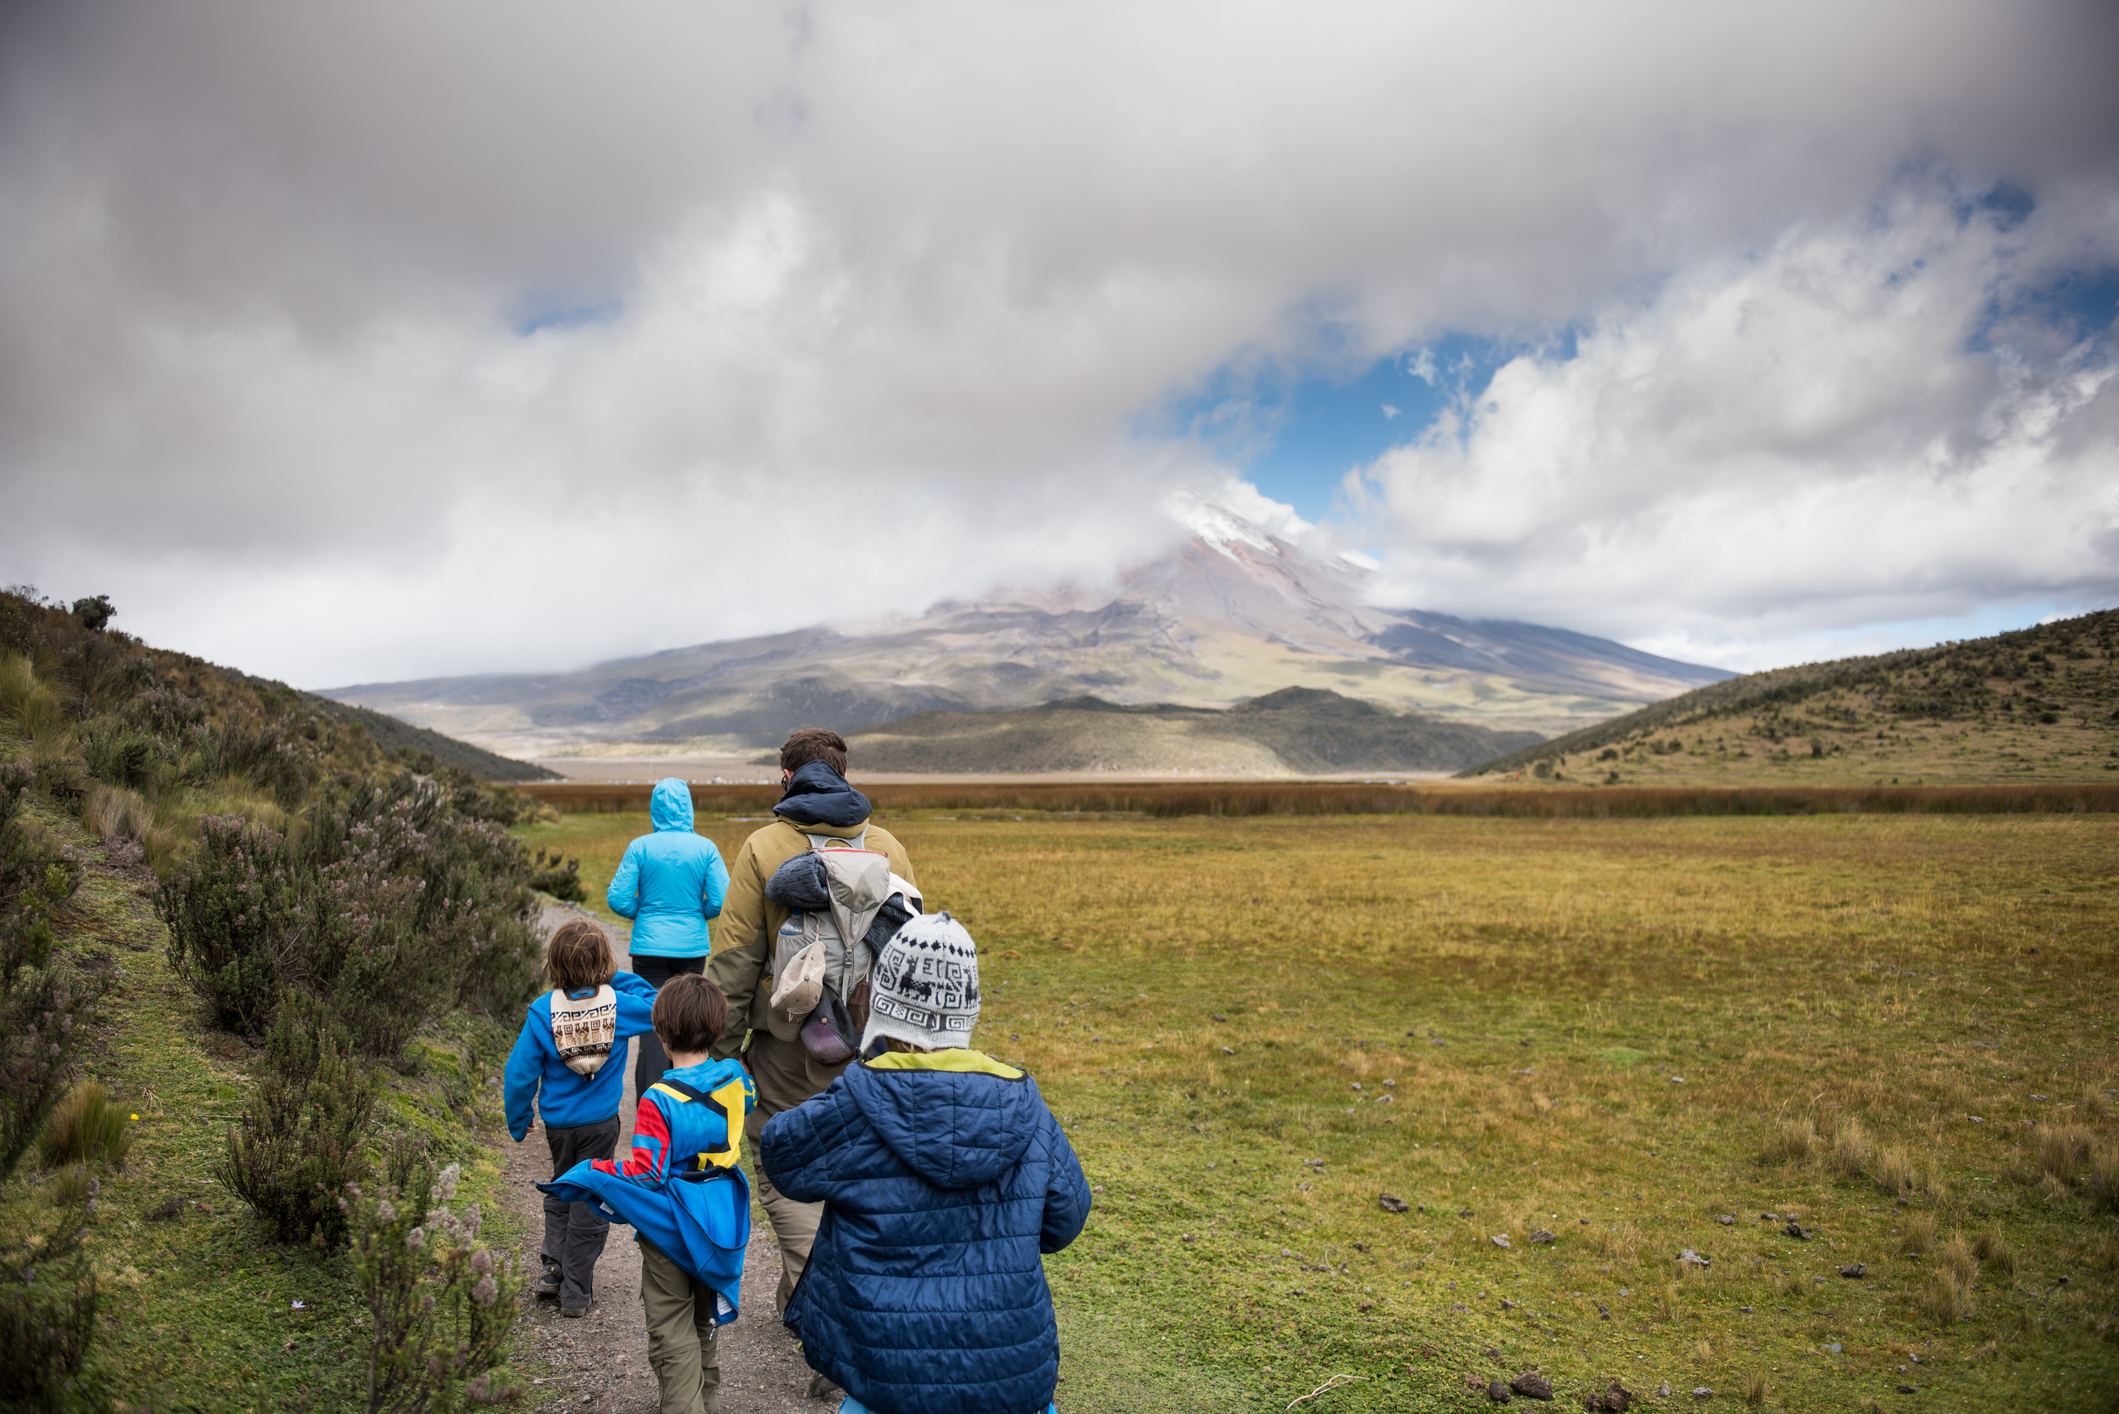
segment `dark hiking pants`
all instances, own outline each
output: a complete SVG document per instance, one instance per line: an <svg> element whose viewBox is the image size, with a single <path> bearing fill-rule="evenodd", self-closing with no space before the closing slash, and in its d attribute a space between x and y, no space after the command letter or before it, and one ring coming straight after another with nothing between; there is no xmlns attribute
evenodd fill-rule
<svg viewBox="0 0 2119 1414"><path fill-rule="evenodd" d="M707 957L667 957L643 955L630 958L633 972L658 990L675 976L687 973L704 974ZM638 1049L634 1077L635 1096L640 1096L669 1069L668 1058L656 1034L650 1031L635 1038L633 1043Z"/></svg>
<svg viewBox="0 0 2119 1414"><path fill-rule="evenodd" d="M594 1267L607 1241L609 1223L588 1202L565 1202L550 1194L543 1195L545 1222L542 1256L560 1265L562 1282L559 1300L563 1309L585 1309L592 1299ZM620 1117L615 1115L600 1123L568 1128L545 1127L556 1178L584 1160L613 1158L620 1133Z"/></svg>

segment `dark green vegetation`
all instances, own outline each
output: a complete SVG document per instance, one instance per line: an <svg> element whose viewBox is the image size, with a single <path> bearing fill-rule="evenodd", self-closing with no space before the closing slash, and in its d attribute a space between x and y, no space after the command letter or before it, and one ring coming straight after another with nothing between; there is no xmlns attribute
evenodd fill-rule
<svg viewBox="0 0 2119 1414"><path fill-rule="evenodd" d="M1127 706L1084 695L1025 709L984 712L928 711L848 732L850 748L863 770L890 773L957 772L1198 771L1227 773L1326 774L1368 771L1448 771L1539 740L1535 732L1497 731L1418 713L1398 714L1334 692L1292 686L1225 710L1162 704Z"/></svg>
<svg viewBox="0 0 2119 1414"><path fill-rule="evenodd" d="M1063 1326L1062 1408L1277 1412L1337 1374L1361 1377L1297 1408L1333 1411L1472 1410L1489 1406L1467 1383L1541 1367L1571 1410L1618 1378L1655 1406L1742 1403L1756 1380L1768 1410L2107 1408L2119 1390L2119 1061L2110 1044L2119 1015L2119 819L2053 814L1543 821L1469 818L891 819L918 864L928 903L960 917L981 941L986 1000L977 1043L1032 1070L1100 1189L1088 1232L1049 1266ZM593 900L645 816L569 815L524 834L578 856ZM704 818L700 828L731 853L755 824Z"/></svg>
<svg viewBox="0 0 2119 1414"><path fill-rule="evenodd" d="M1944 814L2071 813L2119 810L2119 782L1947 787L1801 786L1635 788L1551 791L1506 787L1419 787L1384 783L1260 782L1069 784L986 782L861 785L885 817L908 812L1026 812L1174 818L1188 816L1415 814L1535 819L1658 818L1704 815L1802 815L1822 813ZM523 788L525 793L565 814L645 812L652 785L569 782ZM698 812L760 816L779 799L778 787L693 785L690 792ZM548 891L579 883L560 878Z"/></svg>
<svg viewBox="0 0 2119 1414"><path fill-rule="evenodd" d="M2113 656L2119 649L2119 610L2107 610L1990 638L1769 671L1719 682L1473 767L1465 776L1526 775L1534 779L1600 784L1901 783L2088 779L2119 768L2119 678Z"/></svg>
<svg viewBox="0 0 2119 1414"><path fill-rule="evenodd" d="M425 1214L470 1164L472 1188L487 1191L497 1170L475 1137L495 1117L490 1081L537 979L533 879L566 867L536 860L502 827L542 808L416 752L383 750L369 734L283 687L154 650L107 628L108 604L86 613L0 595L0 1166L0 1336L0 1404L19 1409L455 1409L496 1383L515 1282L477 1243L478 1219ZM371 1247L400 1217L378 1200L340 1205L363 1182L375 1199L410 1193L431 1240L416 1256L375 1260Z"/></svg>
<svg viewBox="0 0 2119 1414"><path fill-rule="evenodd" d="M410 759L429 758L439 767L456 770L482 781L529 781L561 779L556 773L531 763L504 757L429 729L417 727L383 713L304 692L304 701L316 710L339 721L362 727L386 754L397 757L410 752Z"/></svg>

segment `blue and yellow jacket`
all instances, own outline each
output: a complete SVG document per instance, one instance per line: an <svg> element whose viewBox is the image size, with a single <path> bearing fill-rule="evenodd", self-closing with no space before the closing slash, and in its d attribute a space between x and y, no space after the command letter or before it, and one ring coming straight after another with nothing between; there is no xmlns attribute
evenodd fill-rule
<svg viewBox="0 0 2119 1414"><path fill-rule="evenodd" d="M741 1271L750 1233L750 1191L739 1165L744 1119L756 1101L752 1081L742 1065L731 1058L668 1071L642 1095L636 1112L632 1150L624 1160L586 1160L539 1189L567 1201L592 1203L611 1221L633 1225L642 1237L717 1294L716 1323L732 1321L738 1313Z"/></svg>

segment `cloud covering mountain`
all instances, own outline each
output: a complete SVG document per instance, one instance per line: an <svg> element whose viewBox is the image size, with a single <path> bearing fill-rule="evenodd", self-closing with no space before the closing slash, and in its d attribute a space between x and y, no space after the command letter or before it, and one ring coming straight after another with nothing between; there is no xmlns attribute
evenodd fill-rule
<svg viewBox="0 0 2119 1414"><path fill-rule="evenodd" d="M1472 337L1503 351L1496 376L1455 383L1446 414L1369 464L1318 468L1344 496L1306 510L1327 536L1377 555L1385 598L1467 618L1525 618L1748 666L1816 630L2104 600L2119 592L2118 411L2111 324L2119 294L2119 91L2108 81L2119 21L2103 3L1879 0L1735 8L1639 0L1600 6L827 3L267 5L254 0L29 3L0 15L0 574L65 595L111 592L136 632L305 683L579 662L1062 584L1109 586L1189 533L1162 512L1174 490L1217 493L1244 468L1207 430L1242 417L1256 371L1327 380ZM1213 407L1174 427L1164 413L1213 387Z"/></svg>

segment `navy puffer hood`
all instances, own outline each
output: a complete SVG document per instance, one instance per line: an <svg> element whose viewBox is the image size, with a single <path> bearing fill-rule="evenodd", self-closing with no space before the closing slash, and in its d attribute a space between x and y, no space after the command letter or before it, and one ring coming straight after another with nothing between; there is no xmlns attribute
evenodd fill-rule
<svg viewBox="0 0 2119 1414"><path fill-rule="evenodd" d="M888 1072L855 1065L843 1077L847 1093L862 1112L881 1144L912 1172L939 1189L963 1190L991 1183L1016 1166L1038 1132L1039 1119L1045 1109L1034 1080L1002 1081L991 1075L917 1070Z"/></svg>
<svg viewBox="0 0 2119 1414"><path fill-rule="evenodd" d="M783 799L773 807L774 813L796 825L824 825L847 828L861 824L871 815L871 802L826 762L810 762L796 770L784 790Z"/></svg>

